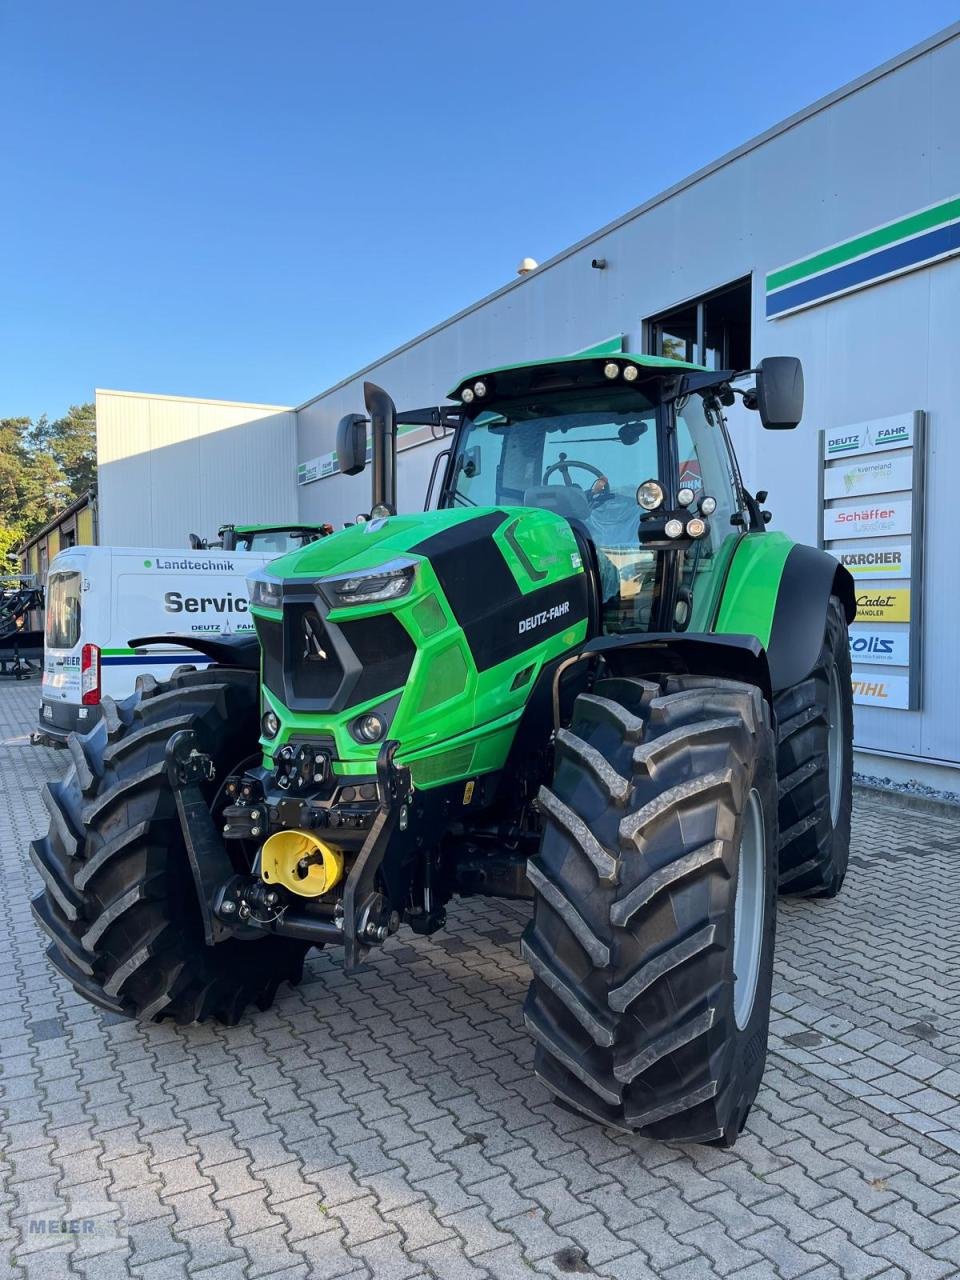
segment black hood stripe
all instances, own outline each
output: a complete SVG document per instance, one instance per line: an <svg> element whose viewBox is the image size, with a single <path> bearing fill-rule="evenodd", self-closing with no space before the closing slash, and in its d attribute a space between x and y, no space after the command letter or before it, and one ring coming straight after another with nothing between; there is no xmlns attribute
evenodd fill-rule
<svg viewBox="0 0 960 1280"><path fill-rule="evenodd" d="M459 524L417 544L412 551L429 559L454 616L465 634L476 667L480 672L530 650L542 641L587 619L587 579L582 571L563 580L523 594L492 534L509 518L506 512L496 511Z"/></svg>

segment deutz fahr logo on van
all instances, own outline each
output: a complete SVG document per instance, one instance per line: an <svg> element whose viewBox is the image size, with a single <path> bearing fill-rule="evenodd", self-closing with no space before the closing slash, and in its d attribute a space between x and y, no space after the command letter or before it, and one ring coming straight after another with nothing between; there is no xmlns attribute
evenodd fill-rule
<svg viewBox="0 0 960 1280"><path fill-rule="evenodd" d="M155 568L159 570L178 570L232 572L236 571L233 561L184 558L167 558L145 559L143 563L145 568Z"/></svg>

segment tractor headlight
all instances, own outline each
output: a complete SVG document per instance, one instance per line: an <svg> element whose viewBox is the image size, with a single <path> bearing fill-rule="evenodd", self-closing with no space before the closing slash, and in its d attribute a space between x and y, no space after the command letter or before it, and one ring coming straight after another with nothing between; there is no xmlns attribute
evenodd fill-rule
<svg viewBox="0 0 960 1280"><path fill-rule="evenodd" d="M679 538L683 532L683 523L678 519L672 518L667 520L664 526L664 532L667 538L674 539Z"/></svg>
<svg viewBox="0 0 960 1280"><path fill-rule="evenodd" d="M620 372L620 366L616 363L611 361L605 364L603 371L606 378L613 380L619 376Z"/></svg>
<svg viewBox="0 0 960 1280"><path fill-rule="evenodd" d="M463 387L461 394L461 399L464 404L468 404L472 403L475 397L474 392L470 387Z"/></svg>
<svg viewBox="0 0 960 1280"><path fill-rule="evenodd" d="M656 480L648 480L640 485L637 490L636 497L637 502L645 511L652 511L661 506L664 500L664 492L662 487Z"/></svg>
<svg viewBox="0 0 960 1280"><path fill-rule="evenodd" d="M688 507L693 503L695 496L694 490L686 485L678 489L677 500L679 506L684 508Z"/></svg>
<svg viewBox="0 0 960 1280"><path fill-rule="evenodd" d="M687 521L686 530L687 535L693 538L697 538L701 537L705 534L707 526L705 521L699 517L695 517Z"/></svg>
<svg viewBox="0 0 960 1280"><path fill-rule="evenodd" d="M699 507L700 511L703 516L710 516L717 510L717 502L715 498L711 496L705 496L700 499Z"/></svg>
<svg viewBox="0 0 960 1280"><path fill-rule="evenodd" d="M268 710L263 715L261 721L261 725L263 736L269 739L275 738L279 732L281 727L280 720L274 711Z"/></svg>
<svg viewBox="0 0 960 1280"><path fill-rule="evenodd" d="M282 580L266 573L260 573L247 578L247 586L250 605L279 610L282 606Z"/></svg>
<svg viewBox="0 0 960 1280"><path fill-rule="evenodd" d="M637 365L629 364L623 368L623 376L625 381L630 382L636 381L639 375L639 369Z"/></svg>
<svg viewBox="0 0 960 1280"><path fill-rule="evenodd" d="M406 560L396 560L375 568L359 570L355 573L321 580L316 584L330 605L335 608L392 600L405 596L411 589L415 578L416 562Z"/></svg>

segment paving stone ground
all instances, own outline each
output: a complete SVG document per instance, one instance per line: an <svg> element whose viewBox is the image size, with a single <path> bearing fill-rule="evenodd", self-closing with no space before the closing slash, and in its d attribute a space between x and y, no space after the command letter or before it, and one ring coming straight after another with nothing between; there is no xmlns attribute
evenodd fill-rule
<svg viewBox="0 0 960 1280"><path fill-rule="evenodd" d="M605 1131L558 1108L531 1074L532 1047L520 1020L528 973L517 951L527 912L518 904L478 900L453 904L447 930L424 940L403 931L351 977L337 955L313 954L304 983L235 1028L133 1024L88 1006L50 969L28 908L38 880L24 853L29 839L47 825L41 787L65 768L64 755L28 746L39 687L5 681L0 686L0 1276L232 1280L369 1277L375 1280L515 1280L576 1275L643 1280L904 1277L935 1280L960 1274L960 831L955 823L871 797L856 800L852 865L842 896L834 902L781 902L770 1058L757 1104L736 1149L677 1148Z"/></svg>

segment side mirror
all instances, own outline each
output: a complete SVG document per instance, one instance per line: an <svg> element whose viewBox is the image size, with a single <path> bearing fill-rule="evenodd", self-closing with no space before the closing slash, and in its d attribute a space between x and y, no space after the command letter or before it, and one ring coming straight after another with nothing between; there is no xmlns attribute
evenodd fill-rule
<svg viewBox="0 0 960 1280"><path fill-rule="evenodd" d="M366 468L367 449L367 420L362 414L348 414L341 418L337 428L336 445L337 459L340 471L348 476L361 473Z"/></svg>
<svg viewBox="0 0 960 1280"><path fill-rule="evenodd" d="M802 418L804 393L802 365L798 358L786 356L771 356L761 360L757 370L757 383L756 387L757 405L763 426L767 429L794 429Z"/></svg>

